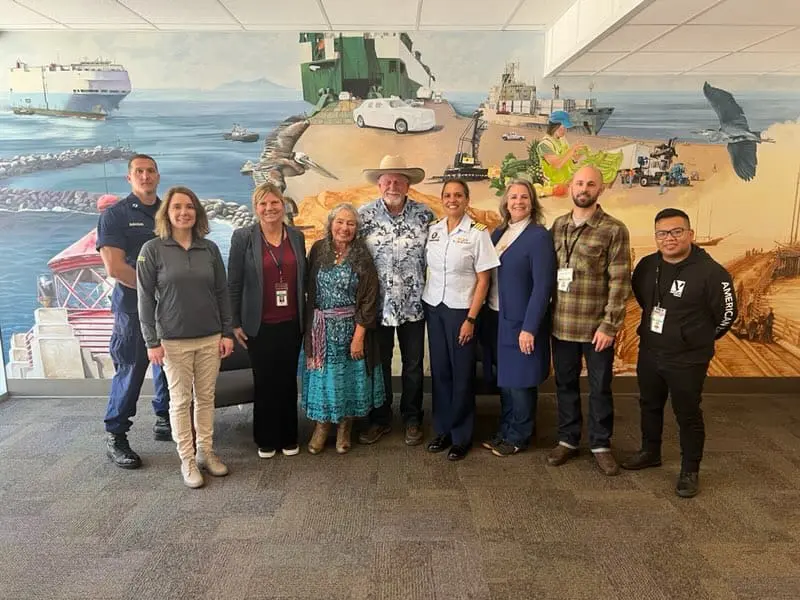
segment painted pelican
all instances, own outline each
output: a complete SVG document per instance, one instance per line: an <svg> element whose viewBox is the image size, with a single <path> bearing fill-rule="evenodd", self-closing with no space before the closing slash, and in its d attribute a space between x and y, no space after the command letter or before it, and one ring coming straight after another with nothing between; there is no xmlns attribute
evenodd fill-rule
<svg viewBox="0 0 800 600"><path fill-rule="evenodd" d="M239 171L245 175L251 175L256 186L268 181L278 186L284 192L286 188L285 178L304 174L307 170L312 170L328 178L338 179L337 177L311 159L308 155L302 152L295 152L294 147L297 141L309 126L310 122L302 117L294 116L286 119L271 133L265 139L263 149L257 162L246 161Z"/></svg>

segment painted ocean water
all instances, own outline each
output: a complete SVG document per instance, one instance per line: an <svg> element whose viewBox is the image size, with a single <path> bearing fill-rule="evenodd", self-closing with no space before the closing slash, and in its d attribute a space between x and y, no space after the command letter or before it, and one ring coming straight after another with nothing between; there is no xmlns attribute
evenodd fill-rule
<svg viewBox="0 0 800 600"><path fill-rule="evenodd" d="M0 111L0 158L99 145L129 144L138 151L155 155L162 173L161 191L177 183L191 186L201 197L248 203L253 182L238 172L243 161L256 159L261 149L261 141L251 144L224 141L221 136L236 122L264 136L286 117L308 111L312 107L301 100L266 101L147 100L143 91L123 102L122 109L105 122L35 116L18 116ZM0 212L0 316L5 364L11 333L27 331L32 325L36 301L36 277L47 272L47 261L96 226L97 215L56 212ZM660 139L678 135L685 140L695 139L688 130L715 126L715 117L699 90L695 93L655 93L597 94L599 102L616 106L616 111L603 130L603 134ZM0 181L0 186L47 190L82 190L125 195L130 190L125 178L125 165L122 161L103 165L85 165L71 169L42 172ZM764 92L737 95L746 110L752 129L766 129L771 123L797 119L800 114L800 93ZM459 111L471 112L483 98L483 94L452 94L447 95ZM225 224L215 224L211 235L226 256L231 229ZM0 106L6 105L0 96Z"/></svg>

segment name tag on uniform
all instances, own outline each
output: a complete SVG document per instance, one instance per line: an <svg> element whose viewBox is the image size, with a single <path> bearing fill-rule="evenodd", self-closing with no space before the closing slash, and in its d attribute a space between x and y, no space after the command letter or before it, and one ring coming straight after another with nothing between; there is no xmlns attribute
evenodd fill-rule
<svg viewBox="0 0 800 600"><path fill-rule="evenodd" d="M470 241L467 237L463 236L458 236L453 239L454 244L455 243L462 244L466 244Z"/></svg>
<svg viewBox="0 0 800 600"><path fill-rule="evenodd" d="M663 332L663 327L665 319L666 314L666 310L659 306L653 308L651 315L650 322L650 328L652 332L660 334Z"/></svg>
<svg viewBox="0 0 800 600"><path fill-rule="evenodd" d="M557 272L557 278L558 290L566 293L569 289L570 284L573 280L573 268L559 268Z"/></svg>
<svg viewBox="0 0 800 600"><path fill-rule="evenodd" d="M288 285L284 282L279 282L275 284L276 304L277 307L284 307L288 306Z"/></svg>

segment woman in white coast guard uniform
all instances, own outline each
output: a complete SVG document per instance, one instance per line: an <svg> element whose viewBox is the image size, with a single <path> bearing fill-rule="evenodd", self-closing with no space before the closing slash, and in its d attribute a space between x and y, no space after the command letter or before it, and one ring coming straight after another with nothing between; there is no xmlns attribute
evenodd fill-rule
<svg viewBox="0 0 800 600"><path fill-rule="evenodd" d="M462 460L471 448L474 422L475 402L473 383L476 347L475 334L475 322L486 296L491 279L490 274L500 263L485 225L475 222L465 213L469 202L469 188L463 180L454 180L444 183L441 196L445 217L430 226L426 247L428 274L422 298L427 322L433 393L433 418L436 437L427 444L427 451L440 452L449 449L448 460Z"/></svg>

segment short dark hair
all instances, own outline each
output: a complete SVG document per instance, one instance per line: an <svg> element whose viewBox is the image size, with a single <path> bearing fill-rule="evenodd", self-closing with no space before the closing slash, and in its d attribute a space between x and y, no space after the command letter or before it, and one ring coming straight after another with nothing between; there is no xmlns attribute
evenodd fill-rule
<svg viewBox="0 0 800 600"><path fill-rule="evenodd" d="M158 166L156 160L152 156L145 154L137 153L132 156L129 160L128 165L128 171L130 171L132 166L133 162L138 159L145 159L151 161L155 167L155 168L158 173Z"/></svg>
<svg viewBox="0 0 800 600"><path fill-rule="evenodd" d="M680 217L684 219L689 227L691 227L690 219L687 213L682 210L675 208L665 208L658 212L655 217L654 223L657 223L661 220L674 217Z"/></svg>

